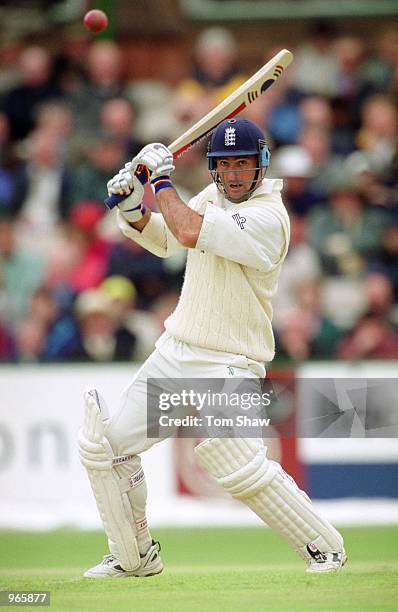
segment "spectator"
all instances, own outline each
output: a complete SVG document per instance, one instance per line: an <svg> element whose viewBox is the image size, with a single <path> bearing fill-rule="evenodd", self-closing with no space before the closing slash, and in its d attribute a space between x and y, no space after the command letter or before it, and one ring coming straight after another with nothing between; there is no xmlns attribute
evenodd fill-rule
<svg viewBox="0 0 398 612"><path fill-rule="evenodd" d="M27 180L24 163L16 151L15 145L10 142L10 126L8 116L4 113L0 113L0 215L16 216L26 195L27 187Z"/></svg>
<svg viewBox="0 0 398 612"><path fill-rule="evenodd" d="M355 188L347 184L341 184L331 193L328 208L316 207L312 212L309 219L309 235L310 243L320 255L323 272L328 275L338 275L359 276L363 271L367 261L380 253L382 241L382 235L386 222L386 218L382 211L368 207L364 207L362 198Z"/></svg>
<svg viewBox="0 0 398 612"><path fill-rule="evenodd" d="M315 94L325 96L330 96L335 93L336 79L338 71L338 63L334 49L334 44L336 32L330 21L318 21L309 27L308 36L305 43L300 44L295 54L295 60L292 70L294 73L293 86L297 91L300 96Z"/></svg>
<svg viewBox="0 0 398 612"><path fill-rule="evenodd" d="M389 320L391 316L393 300L393 288L391 283L387 277L380 273L374 273L370 273L364 278L363 285L364 301L367 307L367 314L371 314Z"/></svg>
<svg viewBox="0 0 398 612"><path fill-rule="evenodd" d="M393 287L387 277L377 273L372 273L365 278L363 286L364 299L366 306L366 312L348 336L342 340L338 348L338 356L342 359L398 359L398 333L392 322Z"/></svg>
<svg viewBox="0 0 398 612"><path fill-rule="evenodd" d="M131 359L136 342L136 337L125 327L119 325L112 312L112 301L102 289L90 289L81 293L76 300L75 310L80 332L80 344L69 357L70 359L86 361L110 361Z"/></svg>
<svg viewBox="0 0 398 612"><path fill-rule="evenodd" d="M278 332L283 326L286 317L297 305L297 286L304 283L316 283L320 281L321 275L320 265L318 256L313 249L308 243L307 234L308 229L306 220L303 216L295 215L290 215L291 227L291 239L289 248L279 280L278 285L278 291L272 301L274 314L273 319L273 325Z"/></svg>
<svg viewBox="0 0 398 612"><path fill-rule="evenodd" d="M126 160L131 159L139 152L143 145L134 138L134 125L135 117L133 108L131 104L127 99L121 98L114 98L104 102L101 111L101 130L106 134L113 138L120 141L124 148L123 155Z"/></svg>
<svg viewBox="0 0 398 612"><path fill-rule="evenodd" d="M209 109L209 101L208 97L199 86L186 85L185 87L180 86L173 96L171 107L171 114L170 123L171 135L169 140L173 140L199 120ZM196 193L201 189L208 176L208 170L206 160L203 154L203 148L199 144L188 151L177 161L174 181L178 187L183 189L188 195Z"/></svg>
<svg viewBox="0 0 398 612"><path fill-rule="evenodd" d="M341 156L345 156L351 153L356 149L355 140L355 135L360 123L357 118L357 113L350 102L343 98L338 96L333 96L330 102L332 117L332 125L330 137L331 141L331 149L333 154Z"/></svg>
<svg viewBox="0 0 398 612"><path fill-rule="evenodd" d="M29 331L32 325L37 325L37 337L43 336L37 343L37 349L36 360L50 362L64 360L75 350L79 343L79 335L77 325L73 317L73 313L61 302L57 301L57 292L42 284L33 294L30 303L29 311L25 320L28 339L32 337L32 333ZM20 339L23 343L25 338Z"/></svg>
<svg viewBox="0 0 398 612"><path fill-rule="evenodd" d="M47 253L51 246L52 238L56 238L56 233L61 222L67 217L69 194L72 178L70 172L63 162L61 149L62 143L58 135L47 129L33 131L26 143L26 163L25 167L26 195L18 213L18 230L20 238L27 244L35 244L43 253Z"/></svg>
<svg viewBox="0 0 398 612"><path fill-rule="evenodd" d="M86 57L87 82L80 86L70 91L67 100L71 105L74 115L78 132L84 136L91 135L97 132L103 105L106 101L118 97L126 97L126 88L123 71L122 56L119 46L114 41L105 40L92 43Z"/></svg>
<svg viewBox="0 0 398 612"><path fill-rule="evenodd" d="M365 52L363 43L356 37L352 36L340 37L336 42L336 54L338 61L338 72L336 82L335 93L339 97L352 103L354 108L360 105L367 93L363 80L363 64Z"/></svg>
<svg viewBox="0 0 398 612"><path fill-rule="evenodd" d="M397 29L392 26L388 26L381 30L377 37L375 52L365 62L363 71L364 75L364 81L367 83L370 90L379 93L393 93L392 87L394 80L394 76L398 62L398 36Z"/></svg>
<svg viewBox="0 0 398 612"><path fill-rule="evenodd" d="M209 103L212 108L231 93L245 81L246 77L241 73L237 64L238 50L236 42L232 34L226 29L218 27L212 27L202 31L197 39L194 51L193 67L190 78L180 85L184 88L190 87L201 88L205 93L210 94Z"/></svg>
<svg viewBox="0 0 398 612"><path fill-rule="evenodd" d="M396 187L390 183L385 175L384 180L378 175L374 167L371 163L366 154L360 151L355 151L346 157L345 166L347 176L351 177L352 182L357 188L365 203L372 206L379 206L385 209L392 209L396 207L397 199L397 194ZM393 172L392 165L388 168Z"/></svg>
<svg viewBox="0 0 398 612"><path fill-rule="evenodd" d="M52 361L57 359L62 353L63 348L62 343L66 344L71 341L68 336L68 342L65 342L65 336L70 334L61 333L62 326L61 323L62 317L60 308L54 296L53 292L44 285L40 285L32 294L30 298L26 315L18 327L17 340L17 344L18 360L32 362Z"/></svg>
<svg viewBox="0 0 398 612"><path fill-rule="evenodd" d="M278 149L271 159L270 175L284 179L283 197L285 205L292 214L299 215L306 215L310 209L319 204L324 200L324 195L315 191L311 185L311 180L314 174L314 165L309 154L303 147L296 145L287 145Z"/></svg>
<svg viewBox="0 0 398 612"><path fill-rule="evenodd" d="M106 195L106 185L108 180L115 172L119 168L127 161L125 157L125 144L118 138L104 134L99 133L98 135L86 140L84 147L85 158L82 164L71 171L71 187L68 193L68 203L67 208L70 209L80 200L96 200L102 203Z"/></svg>
<svg viewBox="0 0 398 612"><path fill-rule="evenodd" d="M331 134L329 130L315 126L305 126L301 131L297 140L297 144L304 148L310 156L313 164L313 176L311 182L311 186L316 192L324 197L328 194L335 184L340 182L345 175L344 159L340 156L333 154L332 149Z"/></svg>
<svg viewBox="0 0 398 612"><path fill-rule="evenodd" d="M111 245L109 241L101 235L101 222L105 213L105 207L97 201L83 200L75 205L71 212L69 225L65 227L64 236L61 242L57 244L52 254L47 268L46 277L48 286L56 290L66 289L69 294L74 295L84 290L97 287L105 277L107 268Z"/></svg>
<svg viewBox="0 0 398 612"><path fill-rule="evenodd" d="M5 94L3 102L3 109L10 121L11 140L21 140L28 136L35 126L35 112L39 105L49 100L59 97L60 93L58 89L51 80L51 58L47 49L39 46L31 46L23 50L19 59L20 83L11 89Z"/></svg>
<svg viewBox="0 0 398 612"><path fill-rule="evenodd" d="M327 131L331 129L332 125L332 111L331 106L328 100L319 96L308 96L301 101L298 106L302 127L312 127Z"/></svg>
<svg viewBox="0 0 398 612"><path fill-rule="evenodd" d="M153 346L159 335L158 330L153 320L152 315L145 311L136 309L135 305L136 295L136 289L132 282L121 276L110 276L103 281L99 288L112 300L112 314L118 326L119 331L126 329L135 339L134 349L131 353L130 358L137 362L143 362L152 352ZM128 345L130 345L130 340L129 335L126 335Z"/></svg>
<svg viewBox="0 0 398 612"><path fill-rule="evenodd" d="M201 32L196 42L193 73L196 81L206 88L217 88L227 86L232 86L232 82L236 80L240 81L243 76L239 71L237 64L238 54L238 48L235 40L231 32L226 29L218 27L211 27Z"/></svg>
<svg viewBox="0 0 398 612"><path fill-rule="evenodd" d="M166 260L157 257L146 251L133 241L125 239L112 245L109 258L109 263L107 271L108 276L119 275L124 276L133 282L137 290L137 307L141 309L148 309L154 301L170 289L181 286L185 260L178 254ZM176 267L170 267L173 263L169 260L174 260ZM185 254L182 248L180 253Z"/></svg>
<svg viewBox="0 0 398 612"><path fill-rule="evenodd" d="M210 110L211 103L208 96L198 84L190 83L181 84L174 94L171 101L171 128L173 136L172 139L176 138L195 123Z"/></svg>
<svg viewBox="0 0 398 612"><path fill-rule="evenodd" d="M36 252L18 244L16 237L15 222L8 218L0 218L0 263L1 289L3 293L3 300L5 304L4 315L7 321L19 322L25 314L28 302L32 293L40 284L42 280L44 272L44 263L41 257Z"/></svg>
<svg viewBox="0 0 398 612"><path fill-rule="evenodd" d="M72 113L69 107L61 100L54 100L44 103L38 107L36 114L36 130L38 133L47 134L59 143L59 148L62 160L66 161L69 152L70 142L74 128L73 117Z"/></svg>
<svg viewBox="0 0 398 612"><path fill-rule="evenodd" d="M362 110L362 125L357 136L357 144L360 150L364 152L372 167L378 175L383 175L391 164L398 145L398 108L395 100L384 95L379 94L368 98L364 104Z"/></svg>
<svg viewBox="0 0 398 612"><path fill-rule="evenodd" d="M16 358L16 353L15 340L11 331L6 322L0 319L0 363L9 362L13 362Z"/></svg>
<svg viewBox="0 0 398 612"><path fill-rule="evenodd" d="M44 322L37 319L33 316L28 315L19 324L16 336L16 350L18 362L27 363L36 363L41 361L46 339L46 328Z"/></svg>
<svg viewBox="0 0 398 612"><path fill-rule="evenodd" d="M381 273L388 278L393 288L394 300L398 304L398 219L393 220L384 230L382 237L382 247L379 256L372 259L369 264L369 270L372 271Z"/></svg>
<svg viewBox="0 0 398 612"><path fill-rule="evenodd" d="M358 360L365 359L398 359L398 333L389 322L375 314L366 314L358 323L348 337L344 338L339 345L337 354L340 359Z"/></svg>
<svg viewBox="0 0 398 612"><path fill-rule="evenodd" d="M303 281L297 284L295 289L297 305L287 314L278 334L278 343L283 354L292 359L301 361L313 357L330 359L334 357L337 344L342 335L342 330L336 327L333 322L323 315L320 304L320 284L315 281Z"/></svg>

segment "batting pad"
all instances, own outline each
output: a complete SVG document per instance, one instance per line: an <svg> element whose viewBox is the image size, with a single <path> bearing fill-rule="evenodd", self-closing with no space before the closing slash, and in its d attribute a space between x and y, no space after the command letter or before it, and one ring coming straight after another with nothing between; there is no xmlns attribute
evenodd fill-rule
<svg viewBox="0 0 398 612"><path fill-rule="evenodd" d="M285 539L305 561L310 561L313 557L308 550L307 545L312 551L318 549L321 553L332 552L339 552L343 550L343 539L336 529L317 513L307 495L299 489L294 481L277 462L267 459L266 448L261 440L232 438L228 439L207 439L195 448L195 452L201 465L234 497L242 501L250 508L265 522Z"/></svg>
<svg viewBox="0 0 398 612"><path fill-rule="evenodd" d="M129 571L137 569L141 563L136 537L134 518L129 500L126 492L129 487L126 479L119 478L112 467L114 457L112 449L104 434L103 417L99 395L95 390L89 390L84 394L85 406L85 412L84 423L78 434L79 453L81 461L87 470L90 482L105 531L108 537L110 551L119 561L124 570Z"/></svg>

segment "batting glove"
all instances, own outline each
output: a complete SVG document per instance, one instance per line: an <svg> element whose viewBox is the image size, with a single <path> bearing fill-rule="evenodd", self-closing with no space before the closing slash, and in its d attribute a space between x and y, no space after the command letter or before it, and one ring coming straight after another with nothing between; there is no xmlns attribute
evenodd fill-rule
<svg viewBox="0 0 398 612"><path fill-rule="evenodd" d="M117 206L128 223L133 223L139 221L144 215L146 210L142 203L144 195L144 188L142 180L146 182L146 177L142 179L142 173L139 178L135 175L134 170L135 166L132 162L128 162L122 170L117 174L107 183L108 195L127 195Z"/></svg>
<svg viewBox="0 0 398 612"><path fill-rule="evenodd" d="M165 176L169 177L170 175L175 169L173 161L173 155L169 149L164 145L160 143L153 143L144 147L134 159L133 162L136 167L141 164L147 167L151 174L151 181L161 176Z"/></svg>

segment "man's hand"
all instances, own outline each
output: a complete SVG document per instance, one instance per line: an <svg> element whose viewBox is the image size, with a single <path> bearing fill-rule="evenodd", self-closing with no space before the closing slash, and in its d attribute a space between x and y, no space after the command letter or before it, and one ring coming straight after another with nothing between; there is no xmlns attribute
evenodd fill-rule
<svg viewBox="0 0 398 612"><path fill-rule="evenodd" d="M160 143L152 143L144 147L133 160L134 168L140 165L143 165L147 167L151 174L151 180L155 179L156 177L163 176L169 177L175 168L173 161L173 155L169 149L164 145Z"/></svg>
<svg viewBox="0 0 398 612"><path fill-rule="evenodd" d="M118 207L125 219L130 223L134 223L142 219L145 212L145 208L142 204L144 193L144 188L141 182L134 173L135 166L133 162L128 162L122 170L117 174L107 183L108 195L126 195L126 198L119 203Z"/></svg>
<svg viewBox="0 0 398 612"><path fill-rule="evenodd" d="M127 162L123 168L111 179L107 182L108 195L128 195L135 188L135 184L134 179L136 178L134 173L135 171L135 166L133 162Z"/></svg>

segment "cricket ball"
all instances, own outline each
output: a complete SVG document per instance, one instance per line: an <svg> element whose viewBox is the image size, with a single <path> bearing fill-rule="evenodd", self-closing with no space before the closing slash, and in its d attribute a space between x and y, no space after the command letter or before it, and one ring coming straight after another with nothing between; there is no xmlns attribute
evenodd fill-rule
<svg viewBox="0 0 398 612"><path fill-rule="evenodd" d="M84 25L86 29L93 33L99 33L103 31L107 27L108 23L108 19L105 13L98 9L94 9L87 12L84 18Z"/></svg>

